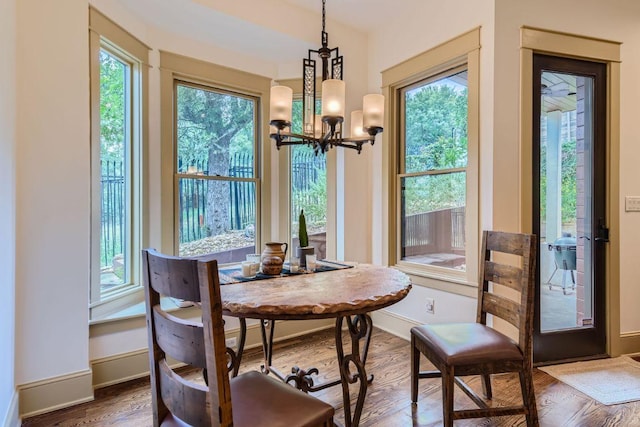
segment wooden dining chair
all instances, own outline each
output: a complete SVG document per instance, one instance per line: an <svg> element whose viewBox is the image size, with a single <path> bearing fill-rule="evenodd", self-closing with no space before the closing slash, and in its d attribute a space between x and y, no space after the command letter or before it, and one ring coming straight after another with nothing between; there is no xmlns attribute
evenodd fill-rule
<svg viewBox="0 0 640 427"><path fill-rule="evenodd" d="M490 231L483 231L478 296L476 323L455 323L422 325L411 329L412 362L411 367L411 400L416 403L418 395L418 379L442 377L444 427L453 426L453 420L461 419L524 414L528 426L538 426L538 419L532 377L532 346L536 248L536 235ZM477 395L459 376L480 375L485 399L492 400L491 374L518 372L523 402L520 406L499 407L490 405ZM518 329L518 340L515 341L487 325L487 314L507 321ZM454 410L454 383L458 385L480 409ZM434 364L437 370L420 372L420 357L421 353ZM514 257L500 254L500 263L493 256L497 253L517 255L516 262L503 263L507 258L514 262ZM517 299L508 298L503 295L517 291Z"/></svg>
<svg viewBox="0 0 640 427"><path fill-rule="evenodd" d="M257 371L251 371L229 379L217 262L167 256L150 249L142 250L146 304L154 426L179 426L292 427L333 426L334 407L322 401ZM203 321L182 319L164 310L160 303L161 295L201 303ZM173 369L169 357L185 364L204 369L206 385Z"/></svg>

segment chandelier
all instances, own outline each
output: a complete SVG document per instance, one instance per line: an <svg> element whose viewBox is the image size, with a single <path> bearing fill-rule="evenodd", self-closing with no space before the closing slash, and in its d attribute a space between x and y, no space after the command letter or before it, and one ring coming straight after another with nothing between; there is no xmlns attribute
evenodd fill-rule
<svg viewBox="0 0 640 427"><path fill-rule="evenodd" d="M302 130L302 134L291 133L293 90L286 86L272 86L270 94L270 124L273 130L270 134L278 149L282 146L303 144L313 147L316 154L324 153L336 146L354 149L360 154L364 143L374 144L376 135L383 131L384 97L380 94L370 94L363 96L363 109L351 112L351 130L349 138L343 135L343 126L345 114L345 84L343 80L343 58L339 53L338 47L328 49L328 35L325 29L325 0L322 0L322 31L321 36L322 46L318 50L308 49L308 58L303 58ZM321 115L316 114L316 57L321 59L322 74Z"/></svg>

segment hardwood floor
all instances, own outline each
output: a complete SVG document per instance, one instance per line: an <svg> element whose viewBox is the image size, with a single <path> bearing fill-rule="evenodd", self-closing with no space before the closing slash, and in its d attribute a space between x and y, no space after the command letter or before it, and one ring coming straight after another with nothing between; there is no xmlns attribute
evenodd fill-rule
<svg viewBox="0 0 640 427"><path fill-rule="evenodd" d="M367 372L376 376L369 387L360 426L415 427L438 426L442 424L440 380L421 380L419 386L419 400L417 405L411 405L409 379L410 347L408 342L375 328L367 363ZM22 426L152 426L149 379L141 379L95 391L95 401L24 420ZM640 402L609 406L602 405L567 385L536 369L534 375L534 383L541 426L557 427L562 426L640 426ZM276 344L274 363L284 373L297 364L303 368L314 366L321 370L317 383L327 378L332 379L338 376L333 331L327 330ZM519 383L513 375L494 376L494 405L507 405L520 399ZM456 421L455 426L525 426L524 416ZM340 387L333 387L314 394L336 407L336 422L343 425L342 397ZM245 352L242 370L259 369L262 355L260 348ZM460 390L456 388L456 408L473 408L472 404ZM476 391L480 390L480 381L474 377L469 382ZM423 368L427 366L426 358L422 363Z"/></svg>

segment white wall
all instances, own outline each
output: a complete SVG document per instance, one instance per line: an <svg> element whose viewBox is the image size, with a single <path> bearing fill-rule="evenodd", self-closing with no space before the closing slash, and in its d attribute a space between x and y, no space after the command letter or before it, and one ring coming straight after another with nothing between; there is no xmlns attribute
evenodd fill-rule
<svg viewBox="0 0 640 427"><path fill-rule="evenodd" d="M0 63L0 180L0 259L0 326L0 373L0 425L9 425L10 420L16 417L11 413L15 390L14 364L15 348L15 217L15 171L16 131L15 118L16 96L15 83L16 71L15 67L16 47L16 0L0 2L0 54L3 59Z"/></svg>
<svg viewBox="0 0 640 427"><path fill-rule="evenodd" d="M491 165L491 157L485 153L491 153L492 128L483 124L492 122L493 116L492 98L493 82L491 75L493 68L493 0L474 1L462 0L434 2L411 0L411 16L391 16L370 36L369 53L369 90L379 89L381 85L381 74L384 70L462 34L474 28L481 27L481 60L480 73L481 84L480 93L481 101L480 114L481 176L485 177ZM415 284L413 289L402 303L388 307L387 311L416 320L434 322L452 320L474 320L476 306L475 299L459 295L450 294ZM373 247L372 258L375 263L383 262L382 236L380 230L384 230L382 211L389 208L382 205L382 144L377 144L372 157L372 206L373 218L372 223ZM481 194L485 194L480 203L481 223L487 223L491 210L490 204L482 200L490 200L490 191L482 187ZM434 298L437 309L434 315L425 315L425 298ZM445 307L456 307L456 310L450 310Z"/></svg>
<svg viewBox="0 0 640 427"><path fill-rule="evenodd" d="M88 348L89 228L89 124L88 14L86 2L71 0L44 2L37 0L22 0L17 3L17 79L18 113L17 117L16 256L16 379L18 384L84 371L89 367Z"/></svg>
<svg viewBox="0 0 640 427"><path fill-rule="evenodd" d="M620 159L620 171L609 171L619 175L621 184L619 198L621 208L620 221L620 301L621 309L620 313L621 333L640 333L640 312L637 308L637 303L640 299L640 280L637 273L637 247L640 240L640 213L624 213L624 195L640 195L640 170L635 162L640 158L640 140L637 123L640 115L640 80L640 3L634 0L621 0L614 2L602 2L597 0L571 1L540 0L535 2L523 0L496 0L496 42L496 63L501 65L496 67L495 114L494 132L495 136L495 163L509 165L509 168L494 168L494 192L502 197L494 199L495 213L494 218L495 224L509 228L518 220L517 207L508 200L518 200L517 169L512 161L518 157L517 141L519 137L518 121L519 99L519 41L520 27L524 25L622 42L621 50Z"/></svg>

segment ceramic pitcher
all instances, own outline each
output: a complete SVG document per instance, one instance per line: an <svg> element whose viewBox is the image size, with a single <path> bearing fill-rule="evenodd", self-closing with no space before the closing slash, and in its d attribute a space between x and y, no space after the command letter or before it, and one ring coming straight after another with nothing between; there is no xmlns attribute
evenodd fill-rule
<svg viewBox="0 0 640 427"><path fill-rule="evenodd" d="M284 264L284 262L288 247L288 243L271 242L267 242L261 256L261 260L264 260L266 257L275 256L279 257L282 261Z"/></svg>
<svg viewBox="0 0 640 427"><path fill-rule="evenodd" d="M263 274L276 275L281 273L288 247L288 243L268 242L261 256L261 269Z"/></svg>

